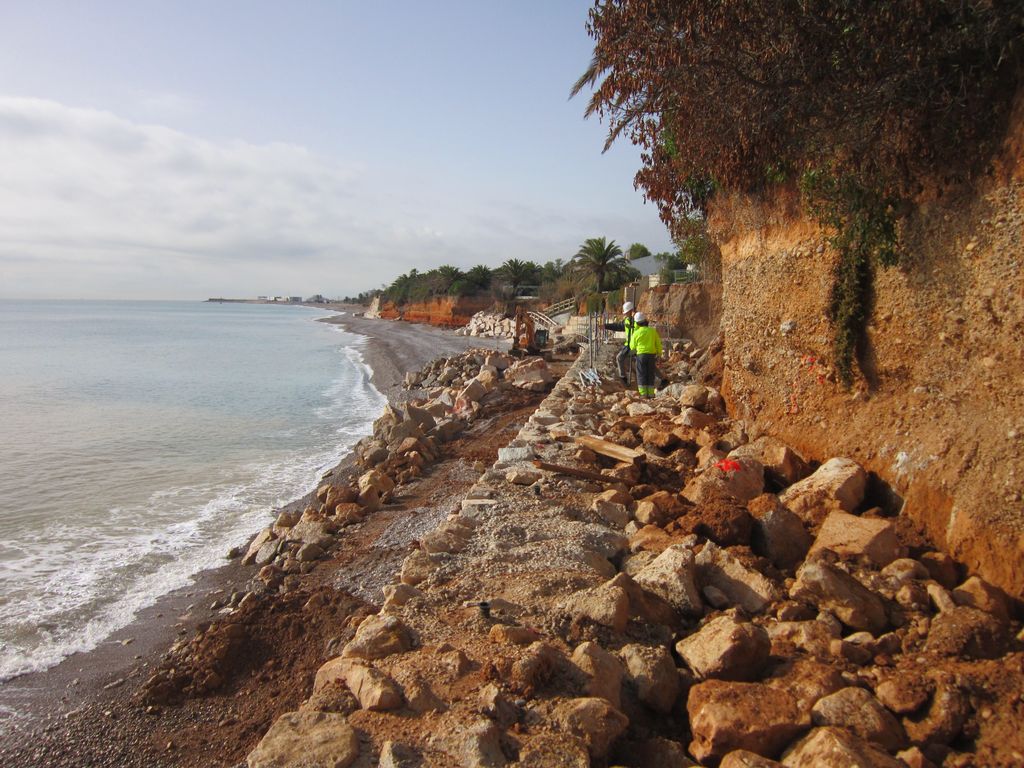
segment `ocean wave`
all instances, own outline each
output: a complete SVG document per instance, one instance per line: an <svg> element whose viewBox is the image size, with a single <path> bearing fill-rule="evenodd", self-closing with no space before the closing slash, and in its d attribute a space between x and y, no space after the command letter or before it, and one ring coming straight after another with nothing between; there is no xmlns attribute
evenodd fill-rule
<svg viewBox="0 0 1024 768"><path fill-rule="evenodd" d="M163 596L194 584L197 574L221 563L228 547L241 544L271 519L272 510L314 488L323 472L342 460L361 437L367 434L387 399L372 386L370 370L359 349L366 339L349 333L337 349L342 362L336 375L322 393L322 404L314 408L313 450L291 451L273 462L252 462L241 467L235 477L154 490L144 504L108 508L99 521L88 522L66 517L2 552L0 607L4 615L0 637L0 680L48 668L74 653L92 650Z"/></svg>

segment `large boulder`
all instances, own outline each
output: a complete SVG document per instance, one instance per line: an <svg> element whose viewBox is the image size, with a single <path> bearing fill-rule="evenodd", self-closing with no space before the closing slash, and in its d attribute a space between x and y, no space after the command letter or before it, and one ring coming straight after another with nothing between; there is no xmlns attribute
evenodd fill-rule
<svg viewBox="0 0 1024 768"><path fill-rule="evenodd" d="M764 470L759 461L750 457L742 457L738 459L724 459L714 464L687 484L681 494L696 505L725 495L729 496L744 504L762 494L764 489Z"/></svg>
<svg viewBox="0 0 1024 768"><path fill-rule="evenodd" d="M754 551L767 557L779 569L790 570L796 567L805 559L813 540L799 517L784 506L774 494L763 494L749 502L747 507L754 520L751 542Z"/></svg>
<svg viewBox="0 0 1024 768"><path fill-rule="evenodd" d="M808 724L795 699L787 692L764 684L711 680L696 685L690 690L687 707L693 739L689 751L698 761L714 763L730 752L739 749L745 749L767 757L777 756L787 744L807 729Z"/></svg>
<svg viewBox="0 0 1024 768"><path fill-rule="evenodd" d="M629 596L625 589L609 582L571 594L561 602L561 608L575 619L585 619L620 632L625 629L630 617L631 606Z"/></svg>
<svg viewBox="0 0 1024 768"><path fill-rule="evenodd" d="M585 689L589 696L603 698L615 708L620 708L621 686L624 674L623 666L617 657L610 653L597 643L588 641L581 644L575 649L571 658L573 663L587 678Z"/></svg>
<svg viewBox="0 0 1024 768"><path fill-rule="evenodd" d="M695 559L691 550L682 543L667 548L635 575L634 580L644 590L662 599L681 613L693 616L703 615L703 604L695 580Z"/></svg>
<svg viewBox="0 0 1024 768"><path fill-rule="evenodd" d="M345 646L342 655L346 657L356 657L366 659L379 659L395 653L401 653L409 650L413 643L411 631L395 616L377 614L364 619L358 628L352 640Z"/></svg>
<svg viewBox="0 0 1024 768"><path fill-rule="evenodd" d="M746 565L728 551L708 541L695 559L697 582L702 588L712 587L725 595L730 604L739 606L749 613L761 613L774 601L781 597L781 591L773 582L758 571Z"/></svg>
<svg viewBox="0 0 1024 768"><path fill-rule="evenodd" d="M355 731L340 714L311 711L287 712L278 718L247 758L248 768L291 768L296 765L305 768L346 768L356 760L360 752L359 740Z"/></svg>
<svg viewBox="0 0 1024 768"><path fill-rule="evenodd" d="M812 722L817 726L834 726L847 729L861 738L879 745L888 752L893 752L905 746L907 741L906 733L897 719L868 691L857 687L847 687L820 699L812 708Z"/></svg>
<svg viewBox="0 0 1024 768"><path fill-rule="evenodd" d="M904 763L888 754L880 748L840 728L824 727L815 729L788 750L781 760L783 766L788 768L906 768Z"/></svg>
<svg viewBox="0 0 1024 768"><path fill-rule="evenodd" d="M863 557L879 567L884 567L898 558L900 554L900 548L894 524L886 519L863 517L840 511L833 511L826 517L810 550L809 555L826 548L843 557L855 558Z"/></svg>
<svg viewBox="0 0 1024 768"><path fill-rule="evenodd" d="M837 509L846 512L854 512L864 499L867 477L863 468L852 459L844 458L832 458L818 468L814 473L784 490L780 495L781 502L807 522L817 524L830 512Z"/></svg>
<svg viewBox="0 0 1024 768"><path fill-rule="evenodd" d="M729 458L739 459L745 457L757 460L764 468L767 477L778 487L790 486L810 475L810 469L806 461L792 449L771 436L763 436L755 440L737 448L728 454Z"/></svg>
<svg viewBox="0 0 1024 768"><path fill-rule="evenodd" d="M582 740L592 758L601 759L605 756L616 739L625 732L629 724L629 719L604 699L591 697L572 699L558 706L555 711L555 719L563 729Z"/></svg>
<svg viewBox="0 0 1024 768"><path fill-rule="evenodd" d="M763 628L748 622L742 621L731 615L723 615L709 621L697 632L676 643L676 650L693 672L701 679L712 678L749 681L757 678L768 661L771 645L768 634Z"/></svg>
<svg viewBox="0 0 1024 768"><path fill-rule="evenodd" d="M852 576L844 571L823 561L808 561L799 570L791 594L794 599L809 602L829 611L850 628L871 632L876 636L884 630L889 621L882 598L864 586Z"/></svg>
<svg viewBox="0 0 1024 768"><path fill-rule="evenodd" d="M635 689L639 698L642 702L656 711L665 714L670 712L679 694L681 686L677 669L668 650L662 647L631 644L623 647L620 652L622 658L626 665L627 679Z"/></svg>

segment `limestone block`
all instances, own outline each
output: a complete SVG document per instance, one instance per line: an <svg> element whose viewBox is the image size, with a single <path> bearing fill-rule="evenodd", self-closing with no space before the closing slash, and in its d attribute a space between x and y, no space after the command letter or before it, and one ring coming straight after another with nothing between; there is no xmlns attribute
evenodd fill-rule
<svg viewBox="0 0 1024 768"><path fill-rule="evenodd" d="M571 660L588 678L585 690L588 696L602 698L616 708L620 707L621 686L624 673L623 666L619 659L595 642L584 642L574 650Z"/></svg>
<svg viewBox="0 0 1024 768"><path fill-rule="evenodd" d="M628 524L632 517L626 506L620 503L611 502L601 498L595 499L590 508L600 519L612 526L619 528L623 528Z"/></svg>
<svg viewBox="0 0 1024 768"><path fill-rule="evenodd" d="M700 594L695 581L695 559L692 552L687 546L678 544L670 546L636 574L634 580L640 587L662 599L674 608L684 614L696 616L702 615L704 609Z"/></svg>
<svg viewBox="0 0 1024 768"><path fill-rule="evenodd" d="M605 756L614 742L628 728L629 720L625 715L602 698L589 697L573 699L559 705L554 712L555 720L567 731L581 740L587 747L592 758L600 759Z"/></svg>
<svg viewBox="0 0 1024 768"><path fill-rule="evenodd" d="M1010 621L1010 603L1005 593L1001 590L977 576L972 576L952 592L952 598L957 605L973 607L991 614L1002 621Z"/></svg>
<svg viewBox="0 0 1024 768"><path fill-rule="evenodd" d="M359 741L355 731L340 714L311 711L285 713L278 718L247 758L248 768L286 768L299 765L310 768L348 768L359 756Z"/></svg>
<svg viewBox="0 0 1024 768"><path fill-rule="evenodd" d="M772 677L765 681L767 685L784 690L794 698L805 722L809 724L813 705L822 698L847 686L848 684L832 661L824 662L805 658L792 661L775 671Z"/></svg>
<svg viewBox="0 0 1024 768"><path fill-rule="evenodd" d="M768 436L763 436L732 451L728 457L736 459L743 457L753 458L762 464L768 477L779 486L784 487L789 486L807 477L811 473L807 463L798 453L775 438Z"/></svg>
<svg viewBox="0 0 1024 768"><path fill-rule="evenodd" d="M728 597L731 603L739 606L750 613L761 613L773 602L781 598L782 592L773 582L759 572L745 565L727 550L721 548L709 541L695 559L697 583L702 586L713 586Z"/></svg>
<svg viewBox="0 0 1024 768"><path fill-rule="evenodd" d="M862 467L850 458L832 458L806 478L792 485L780 494L780 501L807 523L818 523L830 512L836 509L847 512L854 512L864 499L867 476Z"/></svg>
<svg viewBox="0 0 1024 768"><path fill-rule="evenodd" d="M781 768L781 764L776 761L746 750L736 750L726 755L719 764L719 768Z"/></svg>
<svg viewBox="0 0 1024 768"><path fill-rule="evenodd" d="M562 601L561 608L574 617L586 619L620 632L624 630L630 617L630 602L627 592L621 587L606 583L596 587L582 590L570 595Z"/></svg>
<svg viewBox="0 0 1024 768"><path fill-rule="evenodd" d="M853 766L863 766L867 768L905 768L902 762L892 757L880 748L840 728L822 727L814 730L786 751L781 761L786 768L849 768Z"/></svg>
<svg viewBox="0 0 1024 768"><path fill-rule="evenodd" d="M790 570L796 567L805 559L813 540L799 517L788 509L773 494L763 494L749 502L747 507L754 520L751 543L754 551L767 557L779 569Z"/></svg>
<svg viewBox="0 0 1024 768"><path fill-rule="evenodd" d="M699 679L711 678L748 681L756 679L768 661L771 644L768 634L763 628L730 615L724 615L713 619L705 624L695 633L679 641L675 646L678 653Z"/></svg>
<svg viewBox="0 0 1024 768"><path fill-rule="evenodd" d="M880 597L865 587L848 573L821 561L811 561L802 566L797 574L797 579L791 591L793 599L809 602L831 612L845 624L856 630L866 630L876 635L884 631L888 621L884 603Z"/></svg>
<svg viewBox="0 0 1024 768"><path fill-rule="evenodd" d="M1003 655L1007 649L1009 638L1008 626L991 614L966 606L958 606L934 616L925 645L926 651L945 656L957 656L975 659L993 659Z"/></svg>
<svg viewBox="0 0 1024 768"><path fill-rule="evenodd" d="M700 762L716 762L730 752L739 749L745 749L767 757L775 756L797 736L807 729L807 724L794 698L787 692L764 684L710 680L694 686L688 695L687 706L693 738L689 751Z"/></svg>
<svg viewBox="0 0 1024 768"><path fill-rule="evenodd" d="M861 738L879 745L890 753L906 746L907 739L905 731L899 722L869 691L856 687L847 687L820 699L812 708L812 722L817 726L834 726L847 729Z"/></svg>
<svg viewBox="0 0 1024 768"><path fill-rule="evenodd" d="M891 521L878 518L866 518L840 511L833 511L826 517L810 550L809 555L826 548L843 557L865 557L877 566L884 567L896 559L901 552L894 525Z"/></svg>
<svg viewBox="0 0 1024 768"><path fill-rule="evenodd" d="M681 494L696 505L725 494L744 504L761 495L764 489L764 471L762 466L756 459L745 457L738 460L726 459L720 464L716 463L688 483Z"/></svg>
<svg viewBox="0 0 1024 768"><path fill-rule="evenodd" d="M676 667L668 650L660 646L648 646L637 644L628 644L619 651L626 666L627 680L635 689L640 700L659 713L666 714L671 711L680 691L680 682Z"/></svg>
<svg viewBox="0 0 1024 768"><path fill-rule="evenodd" d="M357 657L367 659L380 659L395 653L402 653L411 649L413 643L411 631L397 617L379 614L365 618L359 626L352 640L346 645L342 655L346 657Z"/></svg>

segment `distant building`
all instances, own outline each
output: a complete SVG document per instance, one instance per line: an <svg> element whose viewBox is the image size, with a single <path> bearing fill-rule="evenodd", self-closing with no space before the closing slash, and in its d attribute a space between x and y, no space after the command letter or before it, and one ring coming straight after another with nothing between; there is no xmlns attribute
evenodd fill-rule
<svg viewBox="0 0 1024 768"><path fill-rule="evenodd" d="M302 297L300 296L290 296L287 300L291 303L301 303L302 301Z"/></svg>
<svg viewBox="0 0 1024 768"><path fill-rule="evenodd" d="M305 303L327 303L328 300L322 295L318 294L312 296L305 299Z"/></svg>

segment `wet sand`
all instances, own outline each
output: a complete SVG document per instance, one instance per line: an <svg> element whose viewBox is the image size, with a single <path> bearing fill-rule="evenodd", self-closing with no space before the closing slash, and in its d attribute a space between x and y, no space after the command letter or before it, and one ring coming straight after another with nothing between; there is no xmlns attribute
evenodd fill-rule
<svg viewBox="0 0 1024 768"><path fill-rule="evenodd" d="M193 585L164 596L94 650L73 655L51 669L22 676L0 684L0 757L5 764L25 766L81 766L175 765L174 756L139 755L133 735L148 729L146 712L132 699L139 686L148 678L172 644L194 634L196 627L216 616L210 604L242 589L252 573L236 560L198 574ZM331 304L328 308L342 313L321 319L368 338L360 350L372 372L371 383L394 403L405 399L408 394L401 386L406 372L418 369L437 357L455 354L471 348L507 348L508 342L457 336L453 332L422 325L354 316L362 308ZM310 495L291 502L287 507L305 507ZM224 552L240 542L224 541ZM333 472L343 471L350 462L344 461Z"/></svg>

